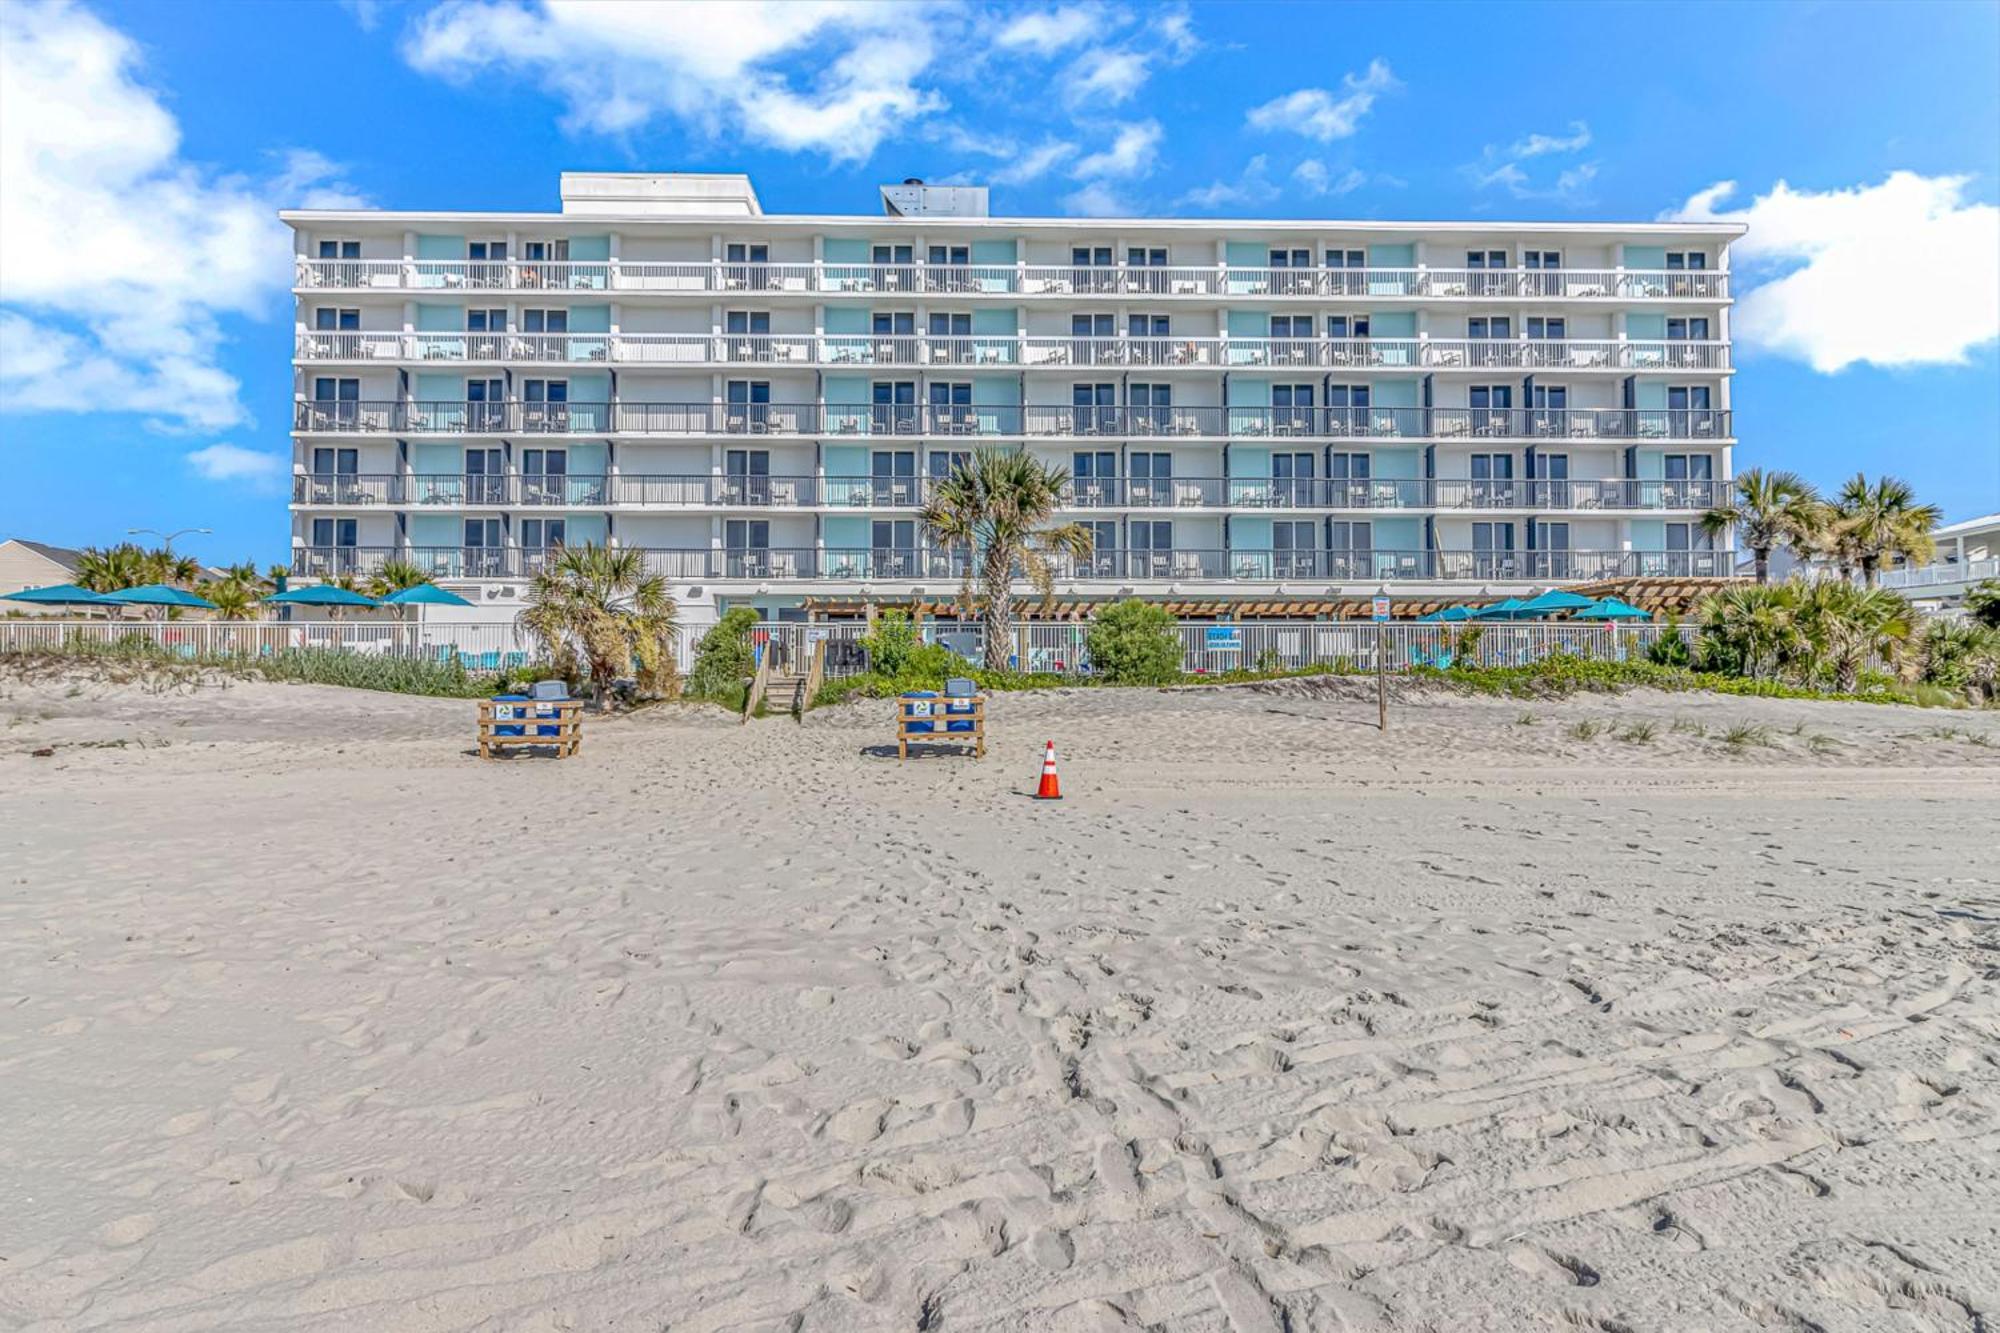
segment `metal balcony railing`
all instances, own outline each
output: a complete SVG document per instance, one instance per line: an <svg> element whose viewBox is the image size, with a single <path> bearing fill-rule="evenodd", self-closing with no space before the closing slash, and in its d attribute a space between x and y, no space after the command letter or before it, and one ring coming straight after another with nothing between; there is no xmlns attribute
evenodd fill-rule
<svg viewBox="0 0 2000 1333"><path fill-rule="evenodd" d="M1345 268L1190 265L979 264L679 261L402 260L396 259L338 260L302 258L296 264L295 286L311 291L628 292L869 295L1230 297L1252 298L1579 301L1724 301L1731 295L1728 273L1693 270L1378 267Z"/></svg>
<svg viewBox="0 0 2000 1333"><path fill-rule="evenodd" d="M569 333L464 333L314 330L297 334L294 356L302 362L379 362L666 366L922 367L1208 369L1246 368L1410 371L1726 371L1731 365L1728 343L1712 340L1373 338L1127 337L1036 335L890 335Z"/></svg>

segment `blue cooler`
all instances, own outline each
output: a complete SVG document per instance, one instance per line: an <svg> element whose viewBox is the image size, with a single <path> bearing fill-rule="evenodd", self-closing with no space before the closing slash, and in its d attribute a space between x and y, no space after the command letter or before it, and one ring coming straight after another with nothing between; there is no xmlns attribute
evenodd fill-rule
<svg viewBox="0 0 2000 1333"><path fill-rule="evenodd" d="M912 719L907 722L906 730L913 734L935 732L936 726L935 722L914 720L932 716L937 710L936 703L924 703L912 708L899 703L899 712L906 718ZM899 700L936 700L939 696L935 691L913 691L900 695Z"/></svg>

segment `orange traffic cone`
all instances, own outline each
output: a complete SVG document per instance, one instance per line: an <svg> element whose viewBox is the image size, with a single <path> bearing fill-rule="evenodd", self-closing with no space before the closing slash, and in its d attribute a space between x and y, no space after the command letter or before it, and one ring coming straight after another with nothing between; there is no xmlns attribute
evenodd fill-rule
<svg viewBox="0 0 2000 1333"><path fill-rule="evenodd" d="M1046 743L1044 760L1038 790L1034 797L1039 800L1062 800L1057 772L1055 747L1052 740Z"/></svg>

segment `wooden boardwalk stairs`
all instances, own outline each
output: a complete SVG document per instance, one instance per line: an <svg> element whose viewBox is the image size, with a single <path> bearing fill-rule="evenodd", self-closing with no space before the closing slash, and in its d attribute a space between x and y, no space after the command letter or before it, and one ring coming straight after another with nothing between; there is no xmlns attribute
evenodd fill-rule
<svg viewBox="0 0 2000 1333"><path fill-rule="evenodd" d="M767 658L761 662L747 697L743 717L745 723L755 714L760 703L765 703L771 711L784 710L800 722L823 682L826 642L820 641L811 645L809 663L803 672L791 664L776 666Z"/></svg>

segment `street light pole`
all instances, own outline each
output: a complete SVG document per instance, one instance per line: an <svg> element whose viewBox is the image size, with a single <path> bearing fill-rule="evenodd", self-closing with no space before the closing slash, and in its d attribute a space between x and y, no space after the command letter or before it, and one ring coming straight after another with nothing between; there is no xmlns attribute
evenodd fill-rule
<svg viewBox="0 0 2000 1333"><path fill-rule="evenodd" d="M212 530L205 527L189 527L166 533L150 528L128 528L128 535L154 535L162 538L164 548L170 555L172 541L181 536L192 534L211 534Z"/></svg>

